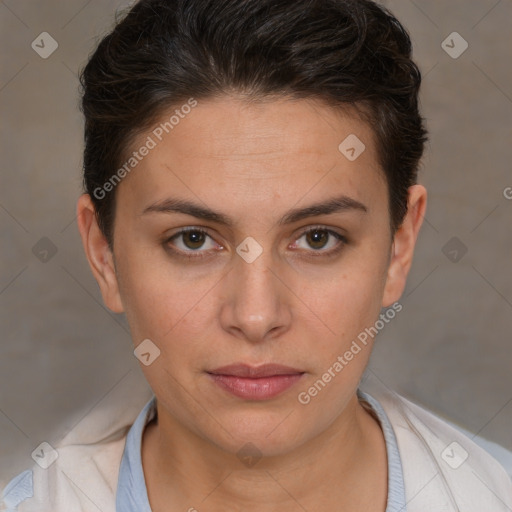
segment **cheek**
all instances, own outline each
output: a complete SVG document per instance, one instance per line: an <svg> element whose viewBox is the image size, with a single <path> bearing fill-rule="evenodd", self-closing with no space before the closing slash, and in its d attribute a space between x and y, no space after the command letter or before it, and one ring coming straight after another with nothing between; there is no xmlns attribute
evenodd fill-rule
<svg viewBox="0 0 512 512"><path fill-rule="evenodd" d="M386 265L382 258L378 258L355 253L349 262L348 258L344 269L338 273L333 272L329 279L325 281L323 288L309 286L312 308L325 323L336 335L337 343L346 343L367 327L373 324L380 313L382 297L384 291L386 272Z"/></svg>
<svg viewBox="0 0 512 512"><path fill-rule="evenodd" d="M353 264L336 278L330 280L323 292L316 295L316 304L318 315L329 328L330 336L316 338L314 354L314 371L301 388L297 398L299 403L308 409L308 418L322 418L322 422L333 422L339 411L344 409L349 399L355 392L370 356L374 338L368 329L375 324L381 310L380 304L384 286L385 265L362 257L358 262ZM313 353L310 345L309 352Z"/></svg>
<svg viewBox="0 0 512 512"><path fill-rule="evenodd" d="M187 274L184 268L173 267L164 261L163 263L157 258L143 260L138 256L130 257L129 251L119 268L120 290L134 343L138 344L141 340L148 338L156 343L172 368L178 366L177 359L197 358L197 353L201 354L201 341L213 326L215 311L215 285L220 276L213 273L195 278L192 273Z"/></svg>
<svg viewBox="0 0 512 512"><path fill-rule="evenodd" d="M183 293L179 287L170 285L165 268L157 263L152 259L134 250L119 248L123 255L118 264L116 265L120 292L128 321L135 343L141 337L145 338L158 337L175 323L177 314L176 307L181 302L176 299ZM168 306L174 304L175 308Z"/></svg>

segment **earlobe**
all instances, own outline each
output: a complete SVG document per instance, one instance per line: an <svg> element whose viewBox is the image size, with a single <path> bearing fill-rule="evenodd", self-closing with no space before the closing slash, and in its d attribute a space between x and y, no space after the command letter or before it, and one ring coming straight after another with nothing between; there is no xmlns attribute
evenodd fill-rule
<svg viewBox="0 0 512 512"><path fill-rule="evenodd" d="M392 246L392 252L388 269L382 304L383 307L388 307L395 302L399 300L405 288L407 278L412 262L414 249L419 231L422 224L426 209L427 193L426 189L421 185L414 185L409 188L408 197L408 210L406 215L402 224L395 234Z"/></svg>
<svg viewBox="0 0 512 512"><path fill-rule="evenodd" d="M117 277L114 264L113 255L108 243L97 222L95 209L89 194L83 194L79 199L77 205L77 222L85 253L94 276L100 288L104 303L113 312L120 313L124 311L120 295Z"/></svg>

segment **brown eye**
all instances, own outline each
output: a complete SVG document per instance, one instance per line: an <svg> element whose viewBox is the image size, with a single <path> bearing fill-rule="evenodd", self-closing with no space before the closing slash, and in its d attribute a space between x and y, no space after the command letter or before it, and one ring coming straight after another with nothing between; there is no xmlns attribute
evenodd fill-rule
<svg viewBox="0 0 512 512"><path fill-rule="evenodd" d="M202 258L212 254L210 253L216 249L222 249L222 246L216 244L210 235L205 230L198 228L187 228L178 232L169 238L165 240L164 245L166 249L173 252L174 254L188 258Z"/></svg>
<svg viewBox="0 0 512 512"><path fill-rule="evenodd" d="M320 249L324 247L327 243L329 238L329 233L325 229L320 230L316 228L315 230L311 230L306 233L306 238L307 242L312 248L316 249Z"/></svg>
<svg viewBox="0 0 512 512"><path fill-rule="evenodd" d="M187 248L192 249L199 249L204 243L206 237L205 233L197 230L190 230L183 233L182 234L183 243Z"/></svg>
<svg viewBox="0 0 512 512"><path fill-rule="evenodd" d="M328 256L338 252L348 243L346 237L330 229L322 227L315 227L305 231L304 231L294 244L294 248L302 249L315 256ZM305 243L301 242L303 239Z"/></svg>

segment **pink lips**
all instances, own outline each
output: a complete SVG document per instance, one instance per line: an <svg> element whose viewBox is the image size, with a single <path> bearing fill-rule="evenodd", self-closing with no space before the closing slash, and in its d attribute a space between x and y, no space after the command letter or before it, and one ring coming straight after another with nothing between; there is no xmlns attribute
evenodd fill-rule
<svg viewBox="0 0 512 512"><path fill-rule="evenodd" d="M250 400L264 400L272 398L280 394L291 387L301 378L304 373L297 369L286 366L274 364L268 364L257 367L253 367L245 364L235 364L216 369L208 373L217 384L227 391L238 397Z"/></svg>

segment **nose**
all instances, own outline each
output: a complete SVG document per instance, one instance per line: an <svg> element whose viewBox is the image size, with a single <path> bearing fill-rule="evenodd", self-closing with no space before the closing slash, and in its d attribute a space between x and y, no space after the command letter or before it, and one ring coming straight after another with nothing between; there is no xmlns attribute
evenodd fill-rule
<svg viewBox="0 0 512 512"><path fill-rule="evenodd" d="M237 255L232 270L227 274L223 283L224 288L223 292L224 301L221 307L221 323L223 328L231 334L252 343L260 343L281 335L290 328L291 315L290 304L290 290L282 283L286 281L272 262L272 255L270 251L263 250L260 256L250 263Z"/></svg>

